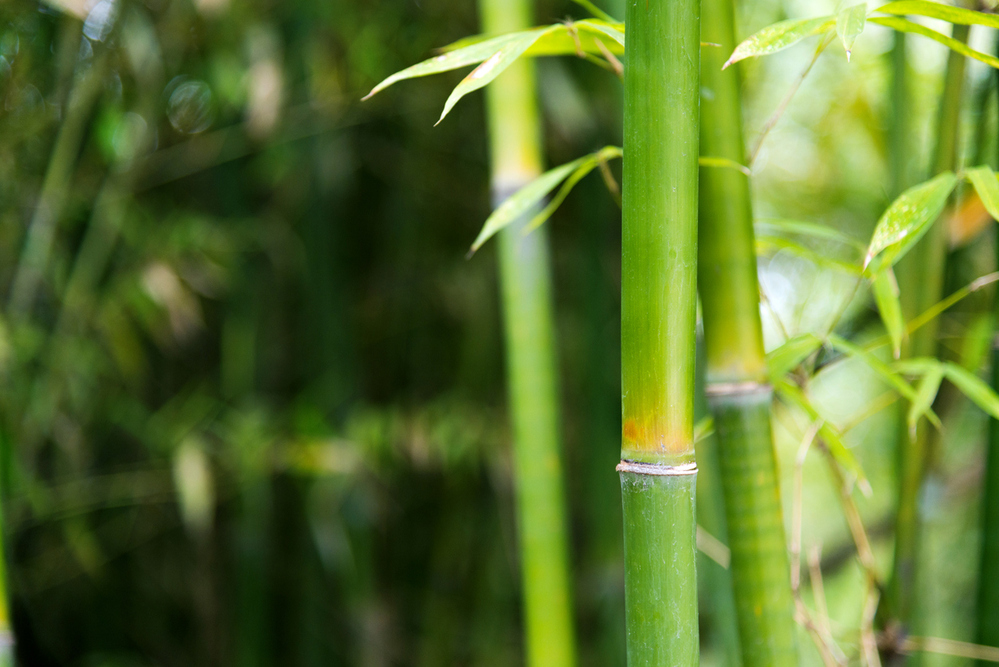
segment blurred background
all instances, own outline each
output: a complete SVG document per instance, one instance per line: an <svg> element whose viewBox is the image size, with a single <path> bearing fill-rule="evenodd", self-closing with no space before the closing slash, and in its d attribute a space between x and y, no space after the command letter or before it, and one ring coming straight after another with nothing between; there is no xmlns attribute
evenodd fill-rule
<svg viewBox="0 0 999 667"><path fill-rule="evenodd" d="M465 253L490 210L482 95L469 95L437 129L432 126L459 73L400 84L364 103L359 100L378 80L477 30L476 6L469 0L8 0L0 4L0 452L7 590L19 664L100 667L154 665L518 665L523 659L501 328L493 247L465 260ZM597 175L580 184L552 220L563 426L571 507L577 625L583 665L624 665L623 577L617 461L619 453L619 211ZM864 243L887 202L888 32L870 25L848 62L836 47L823 56L764 145L753 169L757 215L830 224ZM937 636L970 640L984 419L957 397L927 498L927 627ZM869 368L843 360L825 365L811 387L827 418L845 430L874 487L861 509L883 563L891 561L890 520L894 499L892 406ZM760 249L769 344L801 331L822 331L845 303L843 330L861 339L881 334L867 294L854 295L852 276L778 248ZM553 167L620 139L620 83L612 74L572 57L538 62L548 161ZM826 464L817 456L805 465L804 549L820 548L832 627L848 644L863 607L862 575ZM748 136L751 142L812 55L812 44L745 66ZM946 51L922 41L910 50L918 175L925 172ZM977 371L991 342L992 316L984 291L952 311L943 326L954 359ZM984 65L970 63L964 136L966 160L993 162L996 111ZM993 230L973 227L956 241L948 292L994 269ZM740 36L784 18L831 13L832 0L757 0L741 3ZM774 412L786 488L806 420L779 407ZM586 15L569 0L539 0L538 23ZM716 665L711 601L705 599L703 663ZM972 41L991 53L990 35L973 32ZM819 659L802 634L805 661ZM601 5L622 17L622 0ZM938 656L931 664L967 664Z"/></svg>

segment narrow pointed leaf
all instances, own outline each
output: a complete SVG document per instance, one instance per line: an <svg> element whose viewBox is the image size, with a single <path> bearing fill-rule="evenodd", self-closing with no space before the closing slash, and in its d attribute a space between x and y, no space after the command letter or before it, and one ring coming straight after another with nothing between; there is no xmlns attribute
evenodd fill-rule
<svg viewBox="0 0 999 667"><path fill-rule="evenodd" d="M547 29L536 29L531 31L506 34L475 42L457 49L451 50L412 66L390 76L374 87L370 93L362 99L366 100L395 83L403 80L427 76L465 67L483 62L510 44L519 43L527 34L540 33Z"/></svg>
<svg viewBox="0 0 999 667"><path fill-rule="evenodd" d="M883 265L893 265L921 238L944 209L948 198L956 186L958 178L951 172L945 172L931 180L911 188L898 197L883 214L876 227L864 263L864 268L873 271ZM871 263L875 258L879 258L878 266L871 268Z"/></svg>
<svg viewBox="0 0 999 667"><path fill-rule="evenodd" d="M866 3L861 3L842 10L837 14L836 21L836 31L844 46L848 61L851 54L853 45L856 40L863 31L866 24L867 14L866 7Z"/></svg>
<svg viewBox="0 0 999 667"><path fill-rule="evenodd" d="M460 99L467 94L483 87L489 83L520 57L541 37L541 31L530 31L524 34L518 39L507 44L480 64L459 83L446 101L443 111L437 124L441 122Z"/></svg>
<svg viewBox="0 0 999 667"><path fill-rule="evenodd" d="M616 55L623 55L625 35L623 23L605 21L597 19L587 19L576 22L567 22L533 29L542 31L541 37L522 55L529 57L571 55L577 54L581 50L585 53L601 56L602 52L595 40L600 39L605 48ZM511 35L474 35L460 39L442 48L441 52L448 53ZM511 33L515 35L524 33Z"/></svg>
<svg viewBox="0 0 999 667"><path fill-rule="evenodd" d="M944 368L944 373L948 380L952 383L968 398L994 419L999 419L999 397L991 387L976 375L954 363L945 363Z"/></svg>
<svg viewBox="0 0 999 667"><path fill-rule="evenodd" d="M821 347L822 341L817 337L809 333L804 333L790 338L781 345L767 354L767 364L770 376L775 381L781 378L799 365Z"/></svg>
<svg viewBox="0 0 999 667"><path fill-rule="evenodd" d="M876 273L872 281L872 286L876 304L880 315L892 344L893 354L896 359L900 356L902 343L906 334L906 330L899 297L899 288L891 267L887 267Z"/></svg>
<svg viewBox="0 0 999 667"><path fill-rule="evenodd" d="M919 357L910 359L899 361L892 364L893 368L900 373L908 375L924 375L941 366L941 362L934 358L928 357Z"/></svg>
<svg viewBox="0 0 999 667"><path fill-rule="evenodd" d="M756 238L757 255L766 255L773 249L786 251L801 258L809 260L817 266L825 267L856 276L863 276L863 271L859 265L841 261L807 247L792 240L782 237L773 237L764 235Z"/></svg>
<svg viewBox="0 0 999 667"><path fill-rule="evenodd" d="M799 409L813 422L822 419L822 425L817 434L822 438L830 453L840 466L855 476L863 487L869 487L866 477L859 463L842 441L841 435L837 429L823 419L804 393L798 386L783 380L774 381L775 392L782 401Z"/></svg>
<svg viewBox="0 0 999 667"><path fill-rule="evenodd" d="M727 67L746 58L767 55L783 50L810 36L831 30L837 21L833 15L809 19L788 20L766 27L739 44L723 67Z"/></svg>
<svg viewBox="0 0 999 667"><path fill-rule="evenodd" d="M935 367L927 370L921 379L916 392L916 397L912 401L907 416L907 420L910 430L916 428L919 419L928 413L937 394L945 371L940 367Z"/></svg>
<svg viewBox="0 0 999 667"><path fill-rule="evenodd" d="M971 48L964 43L924 26L896 16L870 17L868 21L900 31L925 36L946 46L957 53L980 61L994 68L999 69L999 60L995 57L978 51Z"/></svg>
<svg viewBox="0 0 999 667"><path fill-rule="evenodd" d="M917 15L946 21L953 24L972 25L981 25L999 29L999 18L995 15L967 9L924 0L899 0L877 8L876 12L898 15Z"/></svg>
<svg viewBox="0 0 999 667"><path fill-rule="evenodd" d="M574 161L548 171L529 183L505 200L488 218L471 248L471 252L475 252L490 238L508 225L535 209L548 194L579 167L584 162L593 156L585 156Z"/></svg>
<svg viewBox="0 0 999 667"><path fill-rule="evenodd" d="M803 236L820 240L834 241L855 248L862 253L867 249L863 243L833 228L823 225L808 222L780 219L768 219L758 219L753 225L757 235L785 238L789 239L795 236Z"/></svg>
<svg viewBox="0 0 999 667"><path fill-rule="evenodd" d="M524 228L524 232L528 233L536 229L548 219L555 212L578 182L603 162L622 157L623 151L620 147L609 146L596 153L582 158L574 171L569 175L556 195L549 204L530 221Z"/></svg>
<svg viewBox="0 0 999 667"><path fill-rule="evenodd" d="M835 349L850 357L861 361L882 378L886 383L897 391L905 398L911 401L916 398L916 392L908 382L894 369L870 352L850 342L835 334L829 334L828 343Z"/></svg>
<svg viewBox="0 0 999 667"><path fill-rule="evenodd" d="M752 172L750 168L734 160L728 158L708 156L701 156L698 160L699 166L713 168L726 168L735 170L750 176Z"/></svg>
<svg viewBox="0 0 999 667"><path fill-rule="evenodd" d="M965 170L965 174L977 192L982 203L993 218L999 221L999 179L989 165L985 165Z"/></svg>

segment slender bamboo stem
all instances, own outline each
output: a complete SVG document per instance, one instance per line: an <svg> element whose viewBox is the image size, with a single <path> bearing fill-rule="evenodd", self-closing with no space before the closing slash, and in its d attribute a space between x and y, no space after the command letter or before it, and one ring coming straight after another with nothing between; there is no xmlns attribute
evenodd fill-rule
<svg viewBox="0 0 999 667"><path fill-rule="evenodd" d="M978 644L999 647L999 420L990 419L987 446L985 472L983 484L982 527L982 539L979 571L976 640ZM994 389L999 389L999 350L994 343L991 373L991 384ZM999 289L995 296L995 313L999 315ZM997 97L999 97L999 70L995 73ZM997 244L997 263L999 263L999 244ZM990 664L979 660L978 666Z"/></svg>
<svg viewBox="0 0 999 667"><path fill-rule="evenodd" d="M744 667L797 665L794 608L770 419L772 389L768 383L761 323L749 177L737 170L701 168L699 278L707 352L707 395L714 415L731 553L731 570L739 628L742 660ZM744 154L738 68L721 69L727 54L735 47L733 0L702 0L702 41L721 44L723 48L704 50L702 67L701 153L739 161Z"/></svg>
<svg viewBox="0 0 999 667"><path fill-rule="evenodd" d="M901 637L911 631L915 608L920 524L918 498L925 477L929 435L924 423L912 434L902 419L898 444L899 496L895 530L895 549L892 572L885 601L887 614L880 613L883 624L888 617L898 624L895 634ZM942 298L947 248L947 232L945 224L938 222L899 264L900 283L905 286L901 294L903 314L909 320L926 310ZM961 102L964 85L966 58L951 51L948 59L937 129L937 142L932 165L933 174L955 169L957 165ZM932 356L936 351L937 323L936 319L912 335L902 351L905 356ZM953 37L962 42L967 42L969 26L954 25Z"/></svg>
<svg viewBox="0 0 999 667"><path fill-rule="evenodd" d="M696 473L693 442L696 320L698 102L700 46L699 23L700 6L697 0L646 0L627 3L628 51L625 67L623 213L622 246L622 462L620 466L624 520L627 653L630 667L696 665L698 657L694 500Z"/></svg>
<svg viewBox="0 0 999 667"><path fill-rule="evenodd" d="M571 667L576 663L565 502L559 437L553 315L548 244L544 228L524 236L525 219L509 227L500 235L500 270L505 326L509 396L514 432L514 462L525 621L527 664L532 667ZM497 204L542 172L541 146L533 65L528 59L516 62L486 90L494 199ZM480 0L484 33L500 33L523 29L531 25L530 0Z"/></svg>

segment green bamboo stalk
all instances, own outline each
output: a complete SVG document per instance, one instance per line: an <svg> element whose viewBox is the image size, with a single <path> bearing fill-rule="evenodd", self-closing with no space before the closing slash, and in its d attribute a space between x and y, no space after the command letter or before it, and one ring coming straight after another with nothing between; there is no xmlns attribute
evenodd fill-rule
<svg viewBox="0 0 999 667"><path fill-rule="evenodd" d="M895 528L895 549L892 572L885 601L887 614L879 613L883 621L886 617L899 626L892 633L902 637L911 630L915 608L920 527L918 500L926 472L927 442L928 433L925 422L912 434L902 419L898 443L899 497ZM923 312L942 298L947 248L947 227L939 220L898 265L902 310L907 321ZM932 166L934 175L957 167L961 103L964 85L966 58L951 51L948 57L943 95L937 123L937 141ZM919 357L935 355L938 321L933 320L912 335L902 349L903 356ZM954 25L953 38L967 43L969 26Z"/></svg>
<svg viewBox="0 0 999 667"><path fill-rule="evenodd" d="M733 169L701 168L699 278L707 356L707 394L714 417L725 506L742 660L744 667L797 665L794 612L776 462L770 423L772 392L768 380L760 314L751 200L748 176ZM721 71L726 57L735 47L733 0L702 0L702 41L721 44L722 48L706 49L702 57L701 153L741 162L746 154L742 133L740 83L737 66Z"/></svg>
<svg viewBox="0 0 999 667"><path fill-rule="evenodd" d="M697 665L698 643L694 518L696 471L693 442L696 321L698 103L700 46L698 0L640 0L627 3L628 51L625 67L623 211L622 238L622 462L618 468L621 478L624 522L627 653L630 667Z"/></svg>
<svg viewBox="0 0 999 667"><path fill-rule="evenodd" d="M571 667L576 663L566 513L559 437L553 315L548 244L544 228L524 236L525 218L500 233L499 250L508 373L508 392L514 431L514 462L527 661L530 667ZM502 74L486 91L494 200L496 205L541 173L542 157L533 63L523 58ZM496 34L524 29L531 25L531 0L480 0L483 32Z"/></svg>
<svg viewBox="0 0 999 667"><path fill-rule="evenodd" d="M99 55L74 85L67 105L66 116L56 136L52 152L34 213L28 227L23 250L12 283L8 306L11 315L18 318L23 316L31 307L48 263L57 225L61 216L73 171L91 112L103 89L106 55Z"/></svg>
<svg viewBox="0 0 999 667"><path fill-rule="evenodd" d="M990 419L987 446L985 472L983 481L982 538L978 585L976 641L980 644L999 647L999 420ZM999 391L999 350L994 345L991 372L991 386ZM999 290L996 290L994 313L999 314ZM999 70L994 74L999 94ZM997 264L999 264L999 244L997 244ZM978 661L978 666L982 667L988 663Z"/></svg>
<svg viewBox="0 0 999 667"><path fill-rule="evenodd" d="M912 139L909 104L907 53L906 34L896 30L893 34L893 46L890 54L891 64L891 115L888 134L890 181L890 193L893 199L901 194L911 183L910 167L911 157L910 147Z"/></svg>

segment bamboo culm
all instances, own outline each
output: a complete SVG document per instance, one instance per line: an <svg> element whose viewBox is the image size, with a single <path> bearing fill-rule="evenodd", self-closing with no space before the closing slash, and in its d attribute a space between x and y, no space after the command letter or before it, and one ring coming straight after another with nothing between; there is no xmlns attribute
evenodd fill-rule
<svg viewBox="0 0 999 667"><path fill-rule="evenodd" d="M902 418L899 425L897 458L899 485L899 497L895 529L895 552L883 610L879 610L879 619L895 637L911 633L915 615L919 542L921 533L918 500L926 473L929 430L924 422L912 434ZM899 283L907 287L900 292L903 314L908 321L924 311L942 298L947 249L946 225L938 220L898 265ZM943 94L937 124L937 142L931 171L936 174L957 168L961 102L965 76L966 58L952 51L948 57ZM933 320L912 335L903 347L902 354L908 357L933 356L936 352L937 320ZM954 39L967 43L969 26L955 25L953 31Z"/></svg>
<svg viewBox="0 0 999 667"><path fill-rule="evenodd" d="M746 667L792 666L798 663L793 600L770 416L772 392L768 379L759 310L759 297L749 177L737 170L701 168L699 280L706 343L708 400L714 417L725 506L742 663ZM722 157L741 163L745 154L741 118L740 84L737 66L722 70L725 56L735 48L733 0L702 0L702 41L721 44L721 49L705 49L702 60L701 154Z"/></svg>
<svg viewBox="0 0 999 667"><path fill-rule="evenodd" d="M999 420L990 419L983 486L982 524L978 590L976 641L980 644L999 647ZM999 391L999 348L994 346L991 373L991 387ZM993 74L995 80L997 97L999 97L999 70ZM999 290L995 297L995 310L999 313ZM999 264L999 244L997 244L997 264ZM988 663L979 660L978 665L982 667ZM999 53L999 41L995 50Z"/></svg>
<svg viewBox="0 0 999 667"><path fill-rule="evenodd" d="M620 466L624 527L627 658L630 667L697 665L698 659L698 629L695 555L695 471L693 439L696 318L698 102L700 45L698 0L627 2L628 50L624 74L624 152L622 247L622 462Z"/></svg>
<svg viewBox="0 0 999 667"><path fill-rule="evenodd" d="M502 231L498 244L507 365L508 392L514 443L513 455L526 646L526 664L530 667L573 667L576 662L566 516L558 422L556 368L549 254L545 228L523 235L526 218ZM541 143L533 64L529 59L520 59L486 89L494 204L499 203L542 172ZM532 25L530 0L480 0L482 26L485 33L504 33L523 29Z"/></svg>

